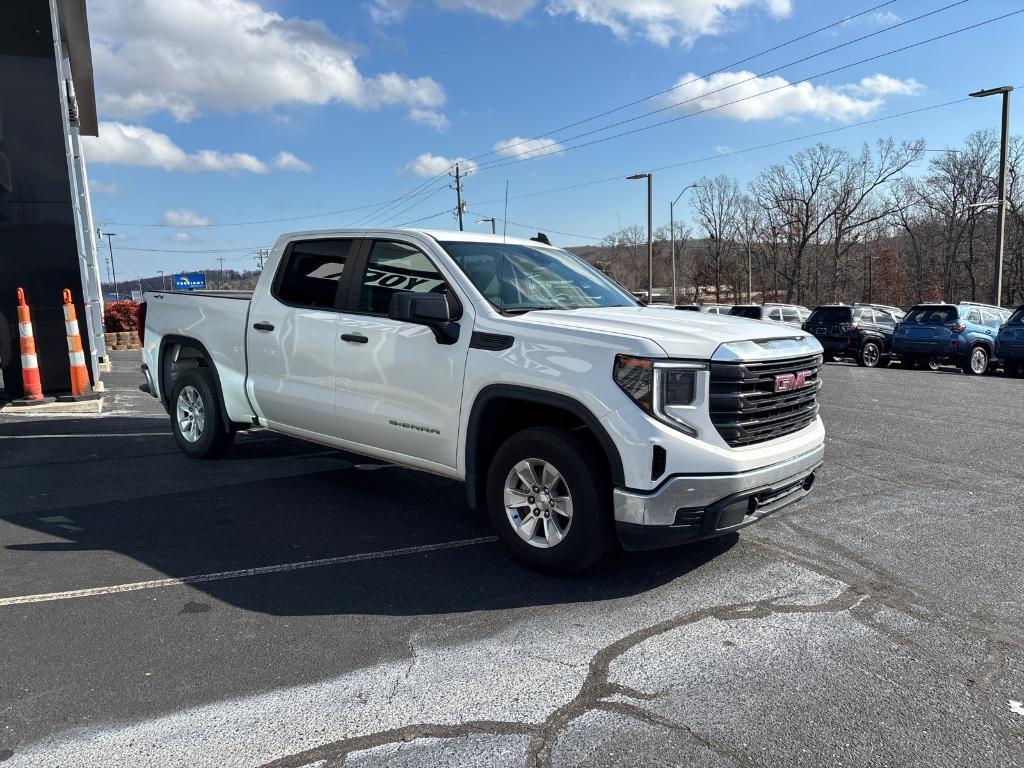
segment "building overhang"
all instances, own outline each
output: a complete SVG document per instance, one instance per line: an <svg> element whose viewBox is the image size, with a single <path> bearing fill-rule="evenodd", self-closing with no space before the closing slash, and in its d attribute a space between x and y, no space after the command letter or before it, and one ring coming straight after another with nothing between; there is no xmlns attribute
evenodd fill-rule
<svg viewBox="0 0 1024 768"><path fill-rule="evenodd" d="M92 59L86 5L86 0L57 0L61 38L69 58L77 103L80 132L84 135L98 136L98 127Z"/></svg>

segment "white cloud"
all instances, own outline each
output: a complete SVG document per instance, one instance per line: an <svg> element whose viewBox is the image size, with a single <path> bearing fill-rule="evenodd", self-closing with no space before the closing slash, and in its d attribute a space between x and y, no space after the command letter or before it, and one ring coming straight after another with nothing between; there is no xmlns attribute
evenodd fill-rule
<svg viewBox="0 0 1024 768"><path fill-rule="evenodd" d="M553 139L547 138L526 139L516 136L509 139L497 142L494 146L494 150L503 157L521 159L527 159L538 156L546 156L562 154L564 150L563 146Z"/></svg>
<svg viewBox="0 0 1024 768"><path fill-rule="evenodd" d="M711 115L749 121L810 115L826 119L848 121L869 116L884 105L883 95L911 93L921 86L915 81L900 81L881 75L866 78L859 83L836 86L816 85L804 82L790 86L787 80L779 76L757 77L749 71L719 73L705 79L690 73L683 75L678 82L680 87L661 98L664 105L688 101L677 108L690 113L713 109Z"/></svg>
<svg viewBox="0 0 1024 768"><path fill-rule="evenodd" d="M191 242L195 239L190 233L184 232L176 232L171 235L170 239L174 242Z"/></svg>
<svg viewBox="0 0 1024 768"><path fill-rule="evenodd" d="M443 9L452 11L465 10L474 11L507 21L517 20L526 14L535 4L536 0L433 0L434 4ZM372 20L379 24L388 24L397 22L406 15L414 0L371 0L368 9ZM417 0L421 3L425 0Z"/></svg>
<svg viewBox="0 0 1024 768"><path fill-rule="evenodd" d="M446 173L458 162L460 168L460 173L465 176L475 173L479 166L474 162L465 158L448 158L427 152L419 155L405 167L404 172L410 175L422 177L431 177Z"/></svg>
<svg viewBox="0 0 1024 768"><path fill-rule="evenodd" d="M164 212L161 223L174 227L186 227L205 226L210 224L210 220L206 217L199 214L189 209L169 209ZM186 239L190 236L185 236L187 237L178 239Z"/></svg>
<svg viewBox="0 0 1024 768"><path fill-rule="evenodd" d="M726 155L732 153L733 149L729 146L725 145L715 145L714 150L721 155Z"/></svg>
<svg viewBox="0 0 1024 768"><path fill-rule="evenodd" d="M518 21L535 7L543 7L549 15L571 15L581 22L597 24L607 27L618 37L627 38L639 35L659 45L668 45L677 40L687 46L701 36L722 34L726 30L731 19L743 11L753 9L762 10L775 18L785 18L792 13L793 0L371 0L368 8L372 19L379 24L395 23L403 17L414 4L430 4L446 10L466 10L478 12L505 21Z"/></svg>
<svg viewBox="0 0 1024 768"><path fill-rule="evenodd" d="M393 72L367 77L356 66L358 48L339 39L322 22L283 17L251 0L137 0L127 3L120 0L94 0L90 4L93 58L99 85L101 115L135 119L163 111L184 122L207 110L258 110L285 104L323 104L340 101L365 110L395 105L434 109L445 103L444 89L430 77L412 78Z"/></svg>
<svg viewBox="0 0 1024 768"><path fill-rule="evenodd" d="M666 46L677 40L686 45L692 44L698 37L721 34L725 31L731 18L744 10L759 9L776 18L788 17L792 11L792 0L548 0L546 10L551 15L574 14L579 20L605 26L618 37L626 38L639 34L655 44Z"/></svg>
<svg viewBox="0 0 1024 768"><path fill-rule="evenodd" d="M162 168L171 171L193 172L267 173L272 167L283 170L312 171L311 167L290 153L282 152L269 164L248 153L225 153L210 149L203 149L190 154L174 143L170 137L145 126L111 122L100 122L98 137L83 137L86 161L95 164L126 165Z"/></svg>
<svg viewBox="0 0 1024 768"><path fill-rule="evenodd" d="M450 122L444 114L433 110L426 110L418 108L412 108L408 114L409 118L415 122L429 126L441 132L446 131L450 126Z"/></svg>
<svg viewBox="0 0 1024 768"><path fill-rule="evenodd" d="M843 23L843 26L856 25L881 26L885 27L900 23L903 19L889 9L881 11L877 11L864 15L859 16L854 19L850 19Z"/></svg>
<svg viewBox="0 0 1024 768"><path fill-rule="evenodd" d="M880 73L861 79L858 84L847 86L846 91L864 96L909 95L915 95L924 90L924 86L915 79L900 80Z"/></svg>
<svg viewBox="0 0 1024 768"><path fill-rule="evenodd" d="M273 166L278 169L296 171L304 173L313 173L314 169L311 165L302 160L292 153L286 151L282 151L277 155L273 161Z"/></svg>
<svg viewBox="0 0 1024 768"><path fill-rule="evenodd" d="M121 190L118 184L111 182L105 182L94 180L90 180L89 183L90 192L96 194L115 195Z"/></svg>

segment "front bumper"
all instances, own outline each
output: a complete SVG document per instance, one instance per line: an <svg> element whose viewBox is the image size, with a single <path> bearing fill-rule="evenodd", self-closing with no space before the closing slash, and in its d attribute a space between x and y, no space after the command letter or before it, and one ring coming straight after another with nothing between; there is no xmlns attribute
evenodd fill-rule
<svg viewBox="0 0 1024 768"><path fill-rule="evenodd" d="M810 451L782 462L746 472L724 475L679 475L669 478L655 491L645 493L623 489L614 489L614 514L618 536L624 549L635 550L659 548L719 536L744 527L803 498L813 487L816 471L823 461L824 446L820 445Z"/></svg>

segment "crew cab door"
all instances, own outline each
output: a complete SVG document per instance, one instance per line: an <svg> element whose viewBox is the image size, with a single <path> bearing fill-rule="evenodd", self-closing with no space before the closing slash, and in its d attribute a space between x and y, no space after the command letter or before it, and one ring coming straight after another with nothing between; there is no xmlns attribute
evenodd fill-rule
<svg viewBox="0 0 1024 768"><path fill-rule="evenodd" d="M248 393L256 411L272 429L300 435L306 432L334 436L336 429L334 414L337 374L335 357L337 353L339 310L349 287L351 268L361 240L334 238L291 242L283 254L269 290L256 292L251 306L247 331Z"/></svg>
<svg viewBox="0 0 1024 768"><path fill-rule="evenodd" d="M350 290L347 306L339 316L338 387L335 408L338 434L342 439L409 457L411 464L426 462L456 468L457 449L465 367L473 325L473 307L424 246L410 240L388 239L367 240ZM393 294L402 291L444 293L448 298L450 316L460 325L457 342L450 344L440 343L430 327L389 319L388 312Z"/></svg>

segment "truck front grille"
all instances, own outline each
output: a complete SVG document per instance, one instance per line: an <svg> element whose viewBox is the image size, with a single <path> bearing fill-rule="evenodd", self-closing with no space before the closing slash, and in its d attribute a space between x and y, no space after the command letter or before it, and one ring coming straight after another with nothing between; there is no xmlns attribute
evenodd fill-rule
<svg viewBox="0 0 1024 768"><path fill-rule="evenodd" d="M729 446L738 447L761 443L799 431L812 423L818 413L817 393L821 385L819 374L822 360L818 354L782 360L729 363L713 362L710 367L710 416L719 433ZM799 384L799 388L786 389Z"/></svg>

